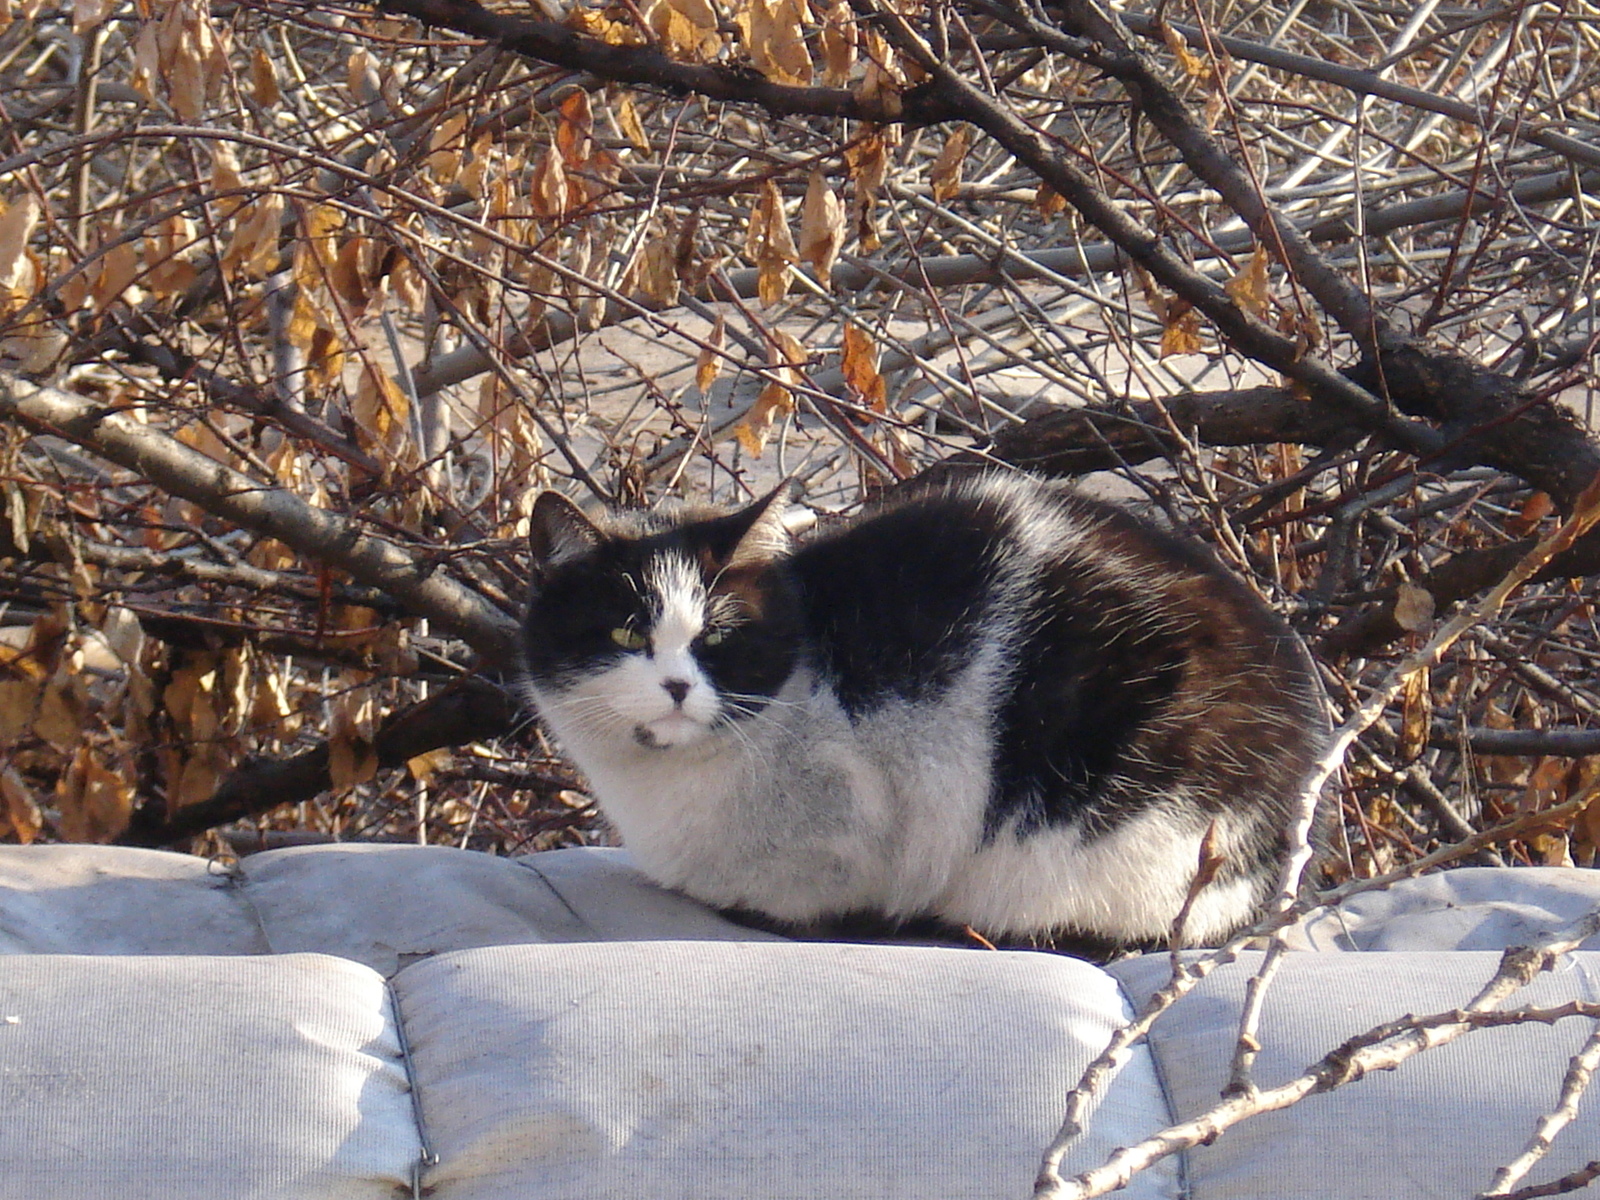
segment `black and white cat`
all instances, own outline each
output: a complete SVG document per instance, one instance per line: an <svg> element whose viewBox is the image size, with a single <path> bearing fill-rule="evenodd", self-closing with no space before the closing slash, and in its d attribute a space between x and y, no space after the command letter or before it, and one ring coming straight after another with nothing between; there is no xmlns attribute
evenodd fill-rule
<svg viewBox="0 0 1600 1200"><path fill-rule="evenodd" d="M1185 940L1216 940L1251 919L1275 886L1297 797L1327 731L1320 690L1300 642L1265 605L1200 549L1065 487L1015 475L985 475L911 495L796 547L782 524L786 488L737 513L630 514L595 523L557 492L541 495L531 517L532 593L525 621L525 692L591 782L598 801L640 866L656 880L708 903L806 927L858 916L964 925L997 941L1069 935L1122 945L1165 940L1195 876L1206 831L1215 824L1222 869L1192 905Z"/></svg>

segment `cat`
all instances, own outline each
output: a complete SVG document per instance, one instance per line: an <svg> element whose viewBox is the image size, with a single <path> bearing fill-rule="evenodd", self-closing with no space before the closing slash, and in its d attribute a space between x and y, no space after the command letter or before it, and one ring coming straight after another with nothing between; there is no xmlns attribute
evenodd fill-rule
<svg viewBox="0 0 1600 1200"><path fill-rule="evenodd" d="M1195 878L1208 829L1221 868L1193 900L1181 940L1196 945L1224 937L1255 918L1277 883L1299 794L1328 731L1322 694L1304 647L1273 611L1201 548L1059 483L992 472L912 492L796 546L784 523L785 486L738 512L631 513L593 520L558 492L542 493L531 512L531 591L523 626L523 692L590 782L601 809L647 875L708 904L802 932L865 916L895 925L929 921L1011 943L1070 938L1119 947L1165 943Z"/></svg>

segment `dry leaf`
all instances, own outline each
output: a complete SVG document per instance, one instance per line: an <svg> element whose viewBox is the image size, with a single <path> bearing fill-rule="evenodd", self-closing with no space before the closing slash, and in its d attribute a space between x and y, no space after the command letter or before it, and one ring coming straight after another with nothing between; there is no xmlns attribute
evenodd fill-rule
<svg viewBox="0 0 1600 1200"><path fill-rule="evenodd" d="M131 305L137 304L142 294L132 285L140 272L138 249L132 242L123 242L107 248L101 258L101 266L89 295L94 312L102 312L112 303L120 299Z"/></svg>
<svg viewBox="0 0 1600 1200"><path fill-rule="evenodd" d="M1225 291L1242 309L1262 320L1267 319L1270 296L1268 277L1269 256L1263 244L1257 243L1249 260L1225 285Z"/></svg>
<svg viewBox="0 0 1600 1200"><path fill-rule="evenodd" d="M818 281L826 289L831 289L832 268L843 245L845 236L844 206L829 187L821 169L812 171L802 207L799 252L802 259L811 265Z"/></svg>
<svg viewBox="0 0 1600 1200"><path fill-rule="evenodd" d="M1432 709L1430 685L1430 673L1425 666L1415 671L1405 680L1402 691L1402 714L1398 753L1399 762L1403 764L1415 761L1426 748L1431 724Z"/></svg>
<svg viewBox="0 0 1600 1200"><path fill-rule="evenodd" d="M407 760L406 766L413 779L419 782L424 782L440 768L447 764L453 756L453 751L447 746L423 753Z"/></svg>
<svg viewBox="0 0 1600 1200"><path fill-rule="evenodd" d="M406 442L410 406L407 397L393 378L377 364L367 361L360 372L356 396L351 404L351 417L357 428L358 439L367 449L384 451L387 462L394 462L400 449Z"/></svg>
<svg viewBox="0 0 1600 1200"><path fill-rule="evenodd" d="M805 86L811 84L813 71L809 52L805 44L803 23L806 13L804 0L748 0L735 19L752 63L761 74L778 83Z"/></svg>
<svg viewBox="0 0 1600 1200"><path fill-rule="evenodd" d="M280 231L283 223L284 203L282 196L271 193L259 197L245 205L236 215L235 232L223 256L222 269L226 272L236 271L250 278L263 279L278 269Z"/></svg>
<svg viewBox="0 0 1600 1200"><path fill-rule="evenodd" d="M930 170L929 179L934 200L942 203L955 195L959 188L961 177L961 168L969 146L971 136L969 126L961 125L951 132Z"/></svg>
<svg viewBox="0 0 1600 1200"><path fill-rule="evenodd" d="M1424 630L1433 619L1436 604L1435 597L1426 589L1408 582L1403 582L1398 586L1393 615L1396 622L1404 631L1415 633Z"/></svg>
<svg viewBox="0 0 1600 1200"><path fill-rule="evenodd" d="M547 148L542 153L534 168L530 191L530 197L534 212L543 217L557 219L565 215L568 207L570 193L567 172L560 154L553 148Z"/></svg>
<svg viewBox="0 0 1600 1200"><path fill-rule="evenodd" d="M1041 182L1036 189L1034 200L1034 206L1041 216L1047 218L1053 218L1066 210L1067 206L1066 200L1048 184Z"/></svg>
<svg viewBox="0 0 1600 1200"><path fill-rule="evenodd" d="M25 194L4 208L0 215L0 293L12 294L32 290L22 286L28 279L31 269L26 253L28 244L41 214L41 206L32 194ZM5 309L12 296L0 295L0 310Z"/></svg>
<svg viewBox="0 0 1600 1200"><path fill-rule="evenodd" d="M775 183L769 180L764 183L751 217L746 236L746 253L758 267L758 293L762 304L770 306L780 301L787 292L791 267L800 260L789 228L781 196Z"/></svg>
<svg viewBox="0 0 1600 1200"><path fill-rule="evenodd" d="M732 433L745 451L754 457L760 458L772 429L779 419L795 411L796 406L792 389L799 381L798 367L804 364L808 357L807 351L792 335L779 331L771 335L775 343L769 350L771 366L768 381L752 406L734 426Z"/></svg>
<svg viewBox="0 0 1600 1200"><path fill-rule="evenodd" d="M722 351L726 338L726 315L719 313L711 331L697 357L695 379L696 387L703 395L708 394L719 374L722 358Z"/></svg>
<svg viewBox="0 0 1600 1200"><path fill-rule="evenodd" d="M1539 491L1531 494L1522 504L1517 515L1505 521L1507 532L1516 537L1523 537L1532 533L1555 508L1552 498L1545 492Z"/></svg>
<svg viewBox="0 0 1600 1200"><path fill-rule="evenodd" d="M1188 302L1177 298L1167 301L1159 352L1160 359L1179 354L1198 353L1204 349L1199 314Z"/></svg>
<svg viewBox="0 0 1600 1200"><path fill-rule="evenodd" d="M650 152L651 144L638 115L631 93L624 92L610 102L611 111L619 131L632 146L642 152Z"/></svg>
<svg viewBox="0 0 1600 1200"><path fill-rule="evenodd" d="M1179 66L1192 79L1204 79L1210 76L1211 72L1206 62L1191 51L1182 35L1164 20L1157 20L1157 28Z"/></svg>
<svg viewBox="0 0 1600 1200"><path fill-rule="evenodd" d="M878 202L878 195L886 180L888 164L887 140L880 129L845 151L845 161L853 183L852 212L861 251L870 253L881 246L873 218L873 212Z"/></svg>
<svg viewBox="0 0 1600 1200"><path fill-rule="evenodd" d="M252 91L256 103L264 108L272 108L279 104L282 98L275 65L265 49L258 46L252 55L251 66Z"/></svg>
<svg viewBox="0 0 1600 1200"><path fill-rule="evenodd" d="M590 157L593 126L592 111L588 92L578 87L559 103L560 119L556 129L555 144L566 166L573 169L581 167Z"/></svg>
<svg viewBox="0 0 1600 1200"><path fill-rule="evenodd" d="M634 282L639 290L663 307L670 308L677 304L681 289L677 269L678 238L673 230L660 228L646 244L637 264Z"/></svg>
<svg viewBox="0 0 1600 1200"><path fill-rule="evenodd" d="M43 816L41 808L30 789L17 771L13 767L7 766L0 770L0 798L4 804L4 813L12 832L21 845L30 845L43 827Z"/></svg>
<svg viewBox="0 0 1600 1200"><path fill-rule="evenodd" d="M886 382L878 371L878 349L870 336L854 325L846 325L843 332L843 346L841 368L846 384L861 400L863 404L878 412L886 412Z"/></svg>
<svg viewBox="0 0 1600 1200"><path fill-rule="evenodd" d="M57 781L56 806L60 816L60 830L64 839L71 842L90 843L108 843L126 828L133 809L133 788L120 774L106 767L90 747L81 745L75 754L71 768Z"/></svg>
<svg viewBox="0 0 1600 1200"><path fill-rule="evenodd" d="M857 42L855 16L845 0L828 5L823 17L819 38L824 64L823 84L830 87L844 87L848 82L857 58Z"/></svg>

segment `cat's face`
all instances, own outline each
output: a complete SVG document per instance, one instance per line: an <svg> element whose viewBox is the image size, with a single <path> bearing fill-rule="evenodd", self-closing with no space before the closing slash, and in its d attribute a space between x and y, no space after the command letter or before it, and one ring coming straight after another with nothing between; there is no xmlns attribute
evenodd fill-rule
<svg viewBox="0 0 1600 1200"><path fill-rule="evenodd" d="M524 626L525 665L546 716L564 739L598 747L632 745L662 751L699 744L741 721L759 718L794 668L798 642L794 601L776 562L787 550L774 500L732 516L685 522L657 518L631 531L599 528L555 493L546 493L535 507L531 536L534 582Z"/></svg>

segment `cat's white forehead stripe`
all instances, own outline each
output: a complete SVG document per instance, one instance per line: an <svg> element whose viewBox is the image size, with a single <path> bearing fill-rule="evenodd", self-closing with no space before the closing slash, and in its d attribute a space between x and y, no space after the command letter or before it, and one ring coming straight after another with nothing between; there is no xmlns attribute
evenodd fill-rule
<svg viewBox="0 0 1600 1200"><path fill-rule="evenodd" d="M661 608L651 631L654 650L658 657L685 650L703 630L706 590L699 571L687 558L677 554L665 554L654 560L646 570L646 583Z"/></svg>

